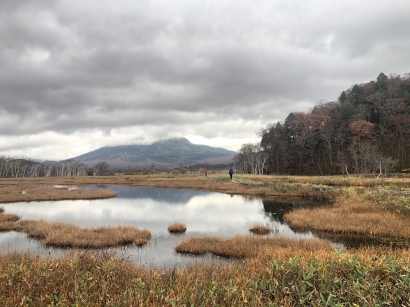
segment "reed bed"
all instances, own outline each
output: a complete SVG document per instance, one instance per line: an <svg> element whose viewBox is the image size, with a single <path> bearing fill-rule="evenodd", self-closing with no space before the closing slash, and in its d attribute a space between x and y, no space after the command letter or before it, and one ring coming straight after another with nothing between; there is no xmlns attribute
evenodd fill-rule
<svg viewBox="0 0 410 307"><path fill-rule="evenodd" d="M338 206L329 208L301 209L290 212L284 215L284 219L294 228L305 230L312 229L329 232L338 233L356 234L368 236L377 236L393 238L399 238L410 239L410 219L409 217L390 212L382 211L375 206L369 203L362 203L342 201L338 203Z"/></svg>
<svg viewBox="0 0 410 307"><path fill-rule="evenodd" d="M16 223L15 222L21 219L20 218L18 215L12 214L5 214L4 208L0 207L0 231L9 231L14 229Z"/></svg>
<svg viewBox="0 0 410 307"><path fill-rule="evenodd" d="M273 230L272 228L266 225L260 224L256 224L251 228L250 227L249 231L254 234L261 235L266 235L272 232Z"/></svg>
<svg viewBox="0 0 410 307"><path fill-rule="evenodd" d="M20 218L19 216L14 214L10 214L0 213L0 224L6 222L15 222L19 220Z"/></svg>
<svg viewBox="0 0 410 307"><path fill-rule="evenodd" d="M329 252L333 250L332 246L327 242L319 240L293 240L285 238L275 237L266 237L244 236L239 235L228 239L223 239L216 237L209 236L199 237L191 237L184 240L175 248L175 252L199 255L207 253L211 253L215 255L230 258L234 258L255 257L263 250L274 248L287 248L291 250L308 251L312 252L320 250Z"/></svg>
<svg viewBox="0 0 410 307"><path fill-rule="evenodd" d="M297 229L310 230L318 230L333 233L362 235L370 237L383 237L392 241L410 240L410 197L406 195L406 191L401 191L396 187L375 187L371 188L359 187L348 187L341 190L333 207L327 207L308 209L299 209L288 213L283 217L291 226Z"/></svg>
<svg viewBox="0 0 410 307"><path fill-rule="evenodd" d="M42 181L38 180L38 185L32 183L37 182L21 179L22 183L14 185L1 185L2 181L0 179L0 203L22 202L35 201L52 201L67 200L90 199L100 199L116 197L116 193L113 191L99 189L95 190L77 189L70 190L69 188L57 188L41 186Z"/></svg>
<svg viewBox="0 0 410 307"><path fill-rule="evenodd" d="M168 231L171 233L184 233L186 230L187 229L186 224L179 222L175 222L168 226Z"/></svg>
<svg viewBox="0 0 410 307"><path fill-rule="evenodd" d="M240 263L234 263L227 265L197 265L179 269L158 270L151 268L136 267L107 253L77 253L56 259L39 259L26 254L13 253L0 256L0 301L2 306L184 306L407 306L410 298L410 259L409 251L360 250L353 253L299 251L297 256L287 248L277 247L261 252L259 256L247 259Z"/></svg>
<svg viewBox="0 0 410 307"><path fill-rule="evenodd" d="M0 222L0 230L5 231L17 231L26 233L28 237L37 239L48 246L61 247L88 248L103 248L121 246L132 244L139 246L146 244L151 239L151 233L147 230L142 230L132 227L121 227L123 226L114 227L82 228L71 224L55 222L56 223L50 223L43 220L36 221L32 220L23 220L16 222L8 221ZM0 217L5 214L0 214Z"/></svg>

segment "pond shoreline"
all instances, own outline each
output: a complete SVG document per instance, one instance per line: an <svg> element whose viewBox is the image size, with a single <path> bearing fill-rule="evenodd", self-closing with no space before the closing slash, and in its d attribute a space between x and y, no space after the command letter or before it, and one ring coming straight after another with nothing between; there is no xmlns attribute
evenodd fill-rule
<svg viewBox="0 0 410 307"><path fill-rule="evenodd" d="M315 208L296 210L285 215L286 222L296 229L311 230L318 230L331 233L359 234L372 237L389 237L410 240L410 215L396 213L402 210L396 203L406 201L408 193L405 189L410 187L410 178L348 178L341 176L306 177L300 176L276 176L236 175L232 181L226 176L209 174L210 176L157 174L158 175L129 175L90 177L0 178L0 203L6 203L26 201L60 200L65 199L98 199L116 197L116 192L100 189L91 191L83 189L58 189L46 187L46 185L80 186L89 185L119 185L141 187L153 187L218 192L233 195L243 195L267 197L282 196L307 197L334 202L334 208Z"/></svg>
<svg viewBox="0 0 410 307"><path fill-rule="evenodd" d="M93 306L118 304L123 305L180 306L184 305L259 306L279 305L300 306L302 302L319 306L329 304L362 304L365 296L367 305L406 305L409 300L410 252L409 248L397 249L382 247L368 247L349 250L315 245L307 241L289 240L283 245L265 243L263 238L249 236L235 239L223 239L207 247L206 253L224 254L223 247L233 256L244 255L242 248L250 250L251 254L240 260L225 265L213 264L196 264L183 267L174 266L166 270L132 264L126 259L121 259L105 250L98 252L75 252L59 257L37 257L24 252L0 253L0 262L0 296L1 300L6 306L28 305L72 305L76 303ZM349 227L349 223L340 223L340 215L349 213L355 216L368 215L369 209L377 218L389 214L396 219L388 220L387 227L393 227L408 219L406 215L383 209L384 201L390 193L366 192L376 185L395 185L408 189L409 182L362 180L348 181L344 178L246 176L241 180L257 183L250 187L226 181L224 177L211 175L206 178L193 176L169 177L151 176L143 178L121 176L100 178L59 178L14 180L0 179L0 189L6 190L10 186L21 193L26 187L34 188L41 184L83 185L115 185L194 189L240 195L241 194L271 196L284 195L301 197L318 190L317 185L342 183L344 189L324 190L320 192L325 198L333 200L338 211L329 216L333 208L312 208L303 215L305 219L316 212L325 217L336 226ZM259 244L260 248L255 254L252 244ZM372 230L374 224L363 225ZM197 242L203 247L202 237ZM313 221L307 221L309 227Z"/></svg>

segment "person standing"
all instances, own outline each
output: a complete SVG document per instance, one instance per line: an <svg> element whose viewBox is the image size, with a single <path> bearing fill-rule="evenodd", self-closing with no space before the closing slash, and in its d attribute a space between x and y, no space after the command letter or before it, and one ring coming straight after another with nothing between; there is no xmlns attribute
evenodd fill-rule
<svg viewBox="0 0 410 307"><path fill-rule="evenodd" d="M230 179L232 180L233 171L231 167L229 171Z"/></svg>

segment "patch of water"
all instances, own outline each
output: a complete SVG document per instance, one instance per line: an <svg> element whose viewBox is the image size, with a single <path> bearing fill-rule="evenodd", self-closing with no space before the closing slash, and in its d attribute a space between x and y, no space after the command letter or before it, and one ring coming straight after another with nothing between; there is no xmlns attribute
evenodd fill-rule
<svg viewBox="0 0 410 307"><path fill-rule="evenodd" d="M309 239L316 238L311 232L301 233L294 232L283 220L283 215L296 207L317 205L314 201L304 202L300 199L281 198L263 199L256 197L232 195L183 189L170 189L110 185L106 186L90 186L89 189L107 189L115 191L118 197L109 199L93 200L27 202L7 204L2 205L6 212L19 215L23 220L29 219L66 222L85 227L112 226L131 226L151 230L152 238L146 246L140 248L136 247L129 247L110 249L136 264L160 267L170 267L184 265L197 262L220 262L219 258L208 255L204 257L183 256L174 252L174 248L184 238L189 236L214 235L221 237L228 237L238 234L249 234L248 230L256 223L266 224L278 231L274 235L292 238ZM17 251L27 251L38 256L49 255L61 255L65 253L64 249L48 248L37 241L27 239L24 234L14 232L0 233L0 250L4 252ZM181 236L170 235L166 228L175 221L183 222L188 226L185 234Z"/></svg>

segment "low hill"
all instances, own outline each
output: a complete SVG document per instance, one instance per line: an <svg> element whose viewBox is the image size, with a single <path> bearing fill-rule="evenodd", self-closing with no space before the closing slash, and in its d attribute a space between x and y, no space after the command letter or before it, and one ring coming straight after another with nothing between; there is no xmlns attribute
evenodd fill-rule
<svg viewBox="0 0 410 307"><path fill-rule="evenodd" d="M107 162L111 170L123 170L130 167L146 168L154 164L156 169L169 169L177 167L181 165L188 166L194 164L206 164L210 165L221 164L227 165L233 162L233 158L236 154L236 152L220 148L211 147L211 146L193 144L185 138L174 138L172 139L162 140L149 145L137 145L107 146L73 158L75 160L85 164L89 167L95 166L98 162Z"/></svg>

